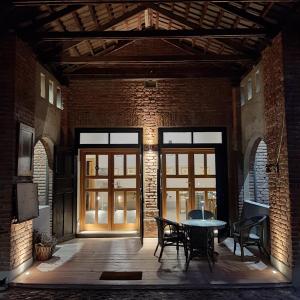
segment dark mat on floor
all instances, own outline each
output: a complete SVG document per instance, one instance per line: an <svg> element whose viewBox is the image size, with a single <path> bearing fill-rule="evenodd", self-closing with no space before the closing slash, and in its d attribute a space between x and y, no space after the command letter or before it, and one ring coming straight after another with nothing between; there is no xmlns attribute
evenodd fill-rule
<svg viewBox="0 0 300 300"><path fill-rule="evenodd" d="M104 273L103 271L100 277L100 280L142 280L142 272L110 272L105 271Z"/></svg>

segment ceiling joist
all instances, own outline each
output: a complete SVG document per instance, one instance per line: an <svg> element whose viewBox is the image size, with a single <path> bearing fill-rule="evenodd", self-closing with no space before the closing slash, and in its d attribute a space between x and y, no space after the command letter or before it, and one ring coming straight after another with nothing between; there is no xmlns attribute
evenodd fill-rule
<svg viewBox="0 0 300 300"><path fill-rule="evenodd" d="M27 38L50 42L53 41L78 41L98 39L110 40L145 39L149 38L152 39L158 39L167 38L172 39L191 38L195 37L202 38L217 38L221 39L232 38L241 38L250 37L263 38L269 34L265 29L247 28L243 29L238 28L234 29L213 29L171 30L155 30L133 31L81 31L59 32L42 32L32 33Z"/></svg>

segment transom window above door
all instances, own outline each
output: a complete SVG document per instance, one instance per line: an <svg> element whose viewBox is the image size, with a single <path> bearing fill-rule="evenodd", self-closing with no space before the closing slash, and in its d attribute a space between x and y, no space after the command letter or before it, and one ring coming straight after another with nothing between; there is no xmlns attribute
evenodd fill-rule
<svg viewBox="0 0 300 300"><path fill-rule="evenodd" d="M76 130L76 143L78 148L93 147L118 147L121 145L127 147L140 147L142 139L141 129L127 128L129 129L88 129L80 128Z"/></svg>

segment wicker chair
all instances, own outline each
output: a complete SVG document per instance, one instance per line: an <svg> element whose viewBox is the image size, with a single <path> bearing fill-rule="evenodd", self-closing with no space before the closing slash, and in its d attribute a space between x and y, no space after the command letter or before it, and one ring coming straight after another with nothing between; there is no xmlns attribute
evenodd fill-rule
<svg viewBox="0 0 300 300"><path fill-rule="evenodd" d="M154 255L155 256L159 246L161 247L161 249L158 261L160 261L164 250L164 247L169 246L175 246L177 251L177 256L179 253L179 247L183 245L186 254L185 234L182 227L178 223L159 217L155 217L156 223L157 223L158 235L158 242L155 250Z"/></svg>
<svg viewBox="0 0 300 300"><path fill-rule="evenodd" d="M253 245L257 246L261 256L262 254L262 249L267 255L267 252L264 247L263 239L264 233L264 223L268 217L264 215L265 216L256 216L249 218L240 220L240 221L233 223L233 227L234 249L234 255L236 251L236 244L239 243L241 250L241 259L243 262L244 256L244 247L247 246Z"/></svg>
<svg viewBox="0 0 300 300"><path fill-rule="evenodd" d="M192 210L190 211L189 211L188 215L188 219L203 219L203 217L202 210ZM215 219L215 215L211 212L206 210L204 210L204 219Z"/></svg>
<svg viewBox="0 0 300 300"><path fill-rule="evenodd" d="M185 226L184 229L186 233L187 243L186 247L188 255L186 265L186 271L188 270L189 264L191 260L195 257L206 257L209 265L210 271L212 271L212 266L214 263L214 244L213 246L214 240L213 236L210 229L205 228L189 226Z"/></svg>

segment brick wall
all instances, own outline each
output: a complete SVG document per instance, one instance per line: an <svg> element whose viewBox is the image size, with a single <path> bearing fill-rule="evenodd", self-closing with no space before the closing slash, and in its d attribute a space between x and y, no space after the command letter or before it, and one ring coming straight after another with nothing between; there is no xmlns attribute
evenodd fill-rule
<svg viewBox="0 0 300 300"><path fill-rule="evenodd" d="M0 271L4 271L10 269L10 257L9 253L10 249L10 240L11 232L10 230L12 214L12 193L13 179L15 167L15 139L10 138L16 136L16 127L14 117L14 72L11 66L14 65L15 59L14 52L15 40L12 38L2 38L0 45L0 81L1 85L0 92L1 103L0 118L0 138L1 144L0 167L0 229L2 233L0 233Z"/></svg>
<svg viewBox="0 0 300 300"><path fill-rule="evenodd" d="M269 193L268 176L266 172L267 158L267 147L264 141L260 141L257 148L255 156L254 167L255 192L255 201L259 203L268 205L269 203Z"/></svg>
<svg viewBox="0 0 300 300"><path fill-rule="evenodd" d="M292 267L291 221L291 210L289 182L288 165L287 138L286 127L282 130L282 126L285 122L284 112L285 108L284 74L283 65L283 56L282 35L278 35L273 41L271 46L263 52L262 61L264 73L265 120L266 128L265 140L268 150L268 163L275 164L280 146L279 167L279 173L275 172L269 173L269 192L270 214L271 240L271 253L274 258L288 268ZM281 144L281 133L283 133Z"/></svg>
<svg viewBox="0 0 300 300"><path fill-rule="evenodd" d="M37 183L38 187L38 192L39 204L42 205L47 205L48 203L49 188L48 179L48 161L46 152L44 147L40 140L35 145L34 149L33 174L33 182Z"/></svg>
<svg viewBox="0 0 300 300"><path fill-rule="evenodd" d="M231 84L229 80L223 79L204 79L159 80L157 89L144 89L144 81L132 81L118 80L112 81L90 80L75 80L70 82L70 93L68 107L69 126L71 130L77 127L142 127L144 132L144 144L157 144L157 135L158 127L189 126L199 127L204 126L223 126L228 128L229 142L231 138L232 116ZM145 187L144 202L145 232L146 236L151 236L156 232L153 215L157 213L157 185L156 170L158 162L156 152L145 155L144 160Z"/></svg>
<svg viewBox="0 0 300 300"><path fill-rule="evenodd" d="M300 203L299 199L300 191L300 170L299 166L300 158L299 154L300 152L300 100L300 46L299 31L296 31L295 28L300 28L300 19L292 20L290 24L283 33L283 52L284 74L285 96L286 129L287 133L287 145L288 153L289 185L290 207L288 207L291 216L288 220L291 227L291 236L293 248L294 281L299 287L300 283L300 220Z"/></svg>

